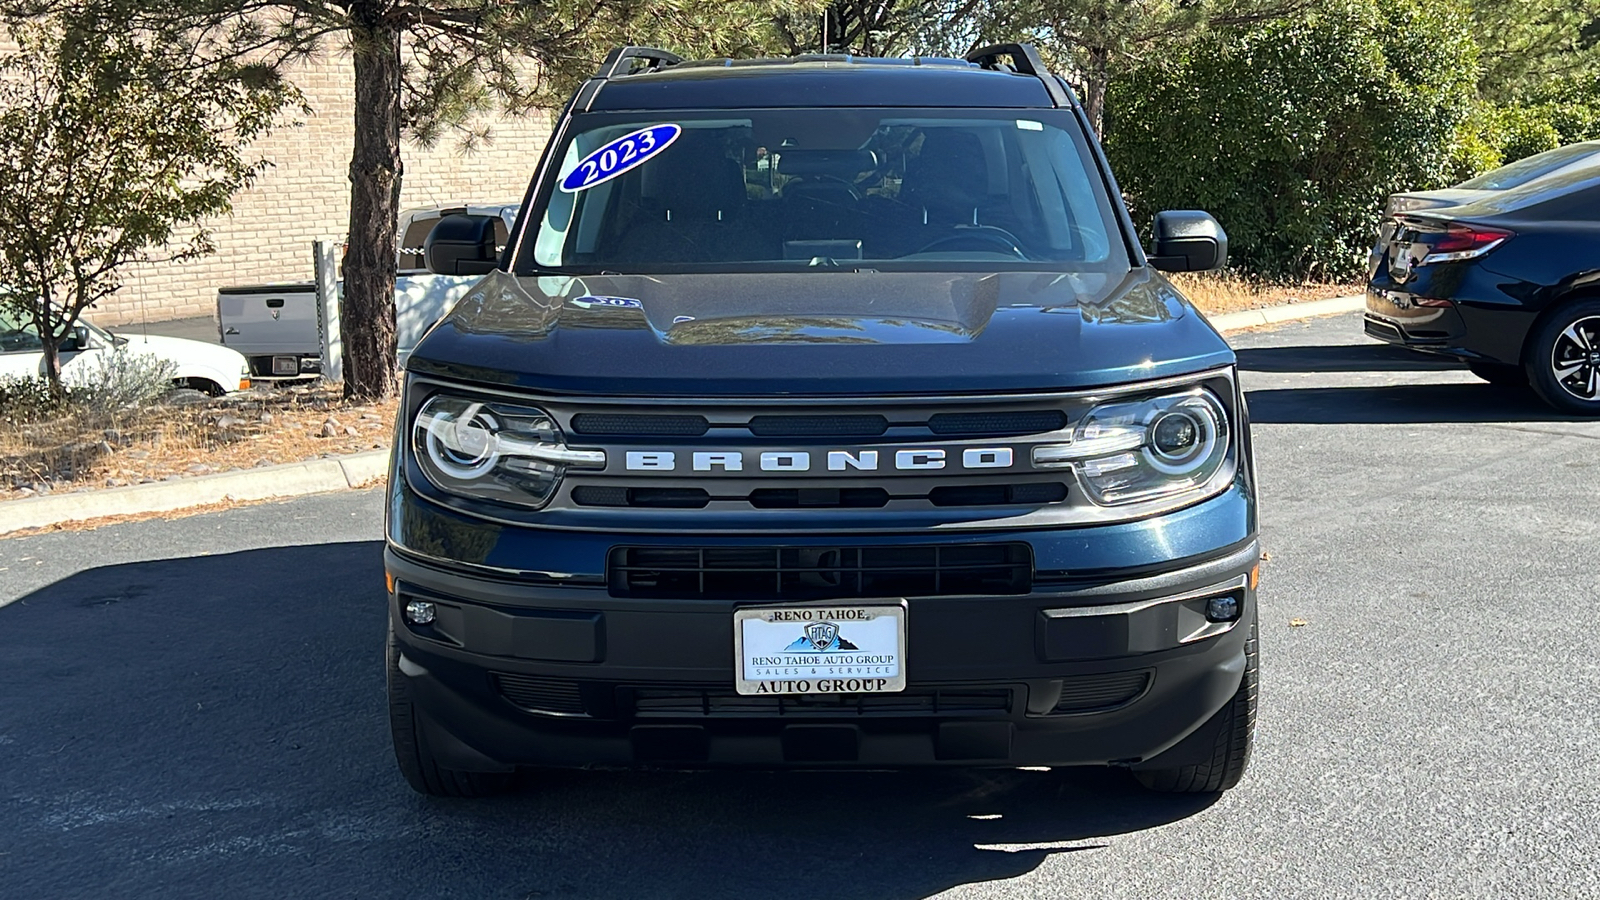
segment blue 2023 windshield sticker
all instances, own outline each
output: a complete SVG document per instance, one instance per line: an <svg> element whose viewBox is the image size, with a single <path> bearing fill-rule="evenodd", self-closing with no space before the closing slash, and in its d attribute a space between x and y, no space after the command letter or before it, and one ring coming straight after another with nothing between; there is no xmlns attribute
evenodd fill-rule
<svg viewBox="0 0 1600 900"><path fill-rule="evenodd" d="M675 124L662 124L639 130L614 140L595 150L579 161L575 169L561 180L560 189L565 192L577 192L591 188L618 176L640 165L672 144L682 134L682 128Z"/></svg>

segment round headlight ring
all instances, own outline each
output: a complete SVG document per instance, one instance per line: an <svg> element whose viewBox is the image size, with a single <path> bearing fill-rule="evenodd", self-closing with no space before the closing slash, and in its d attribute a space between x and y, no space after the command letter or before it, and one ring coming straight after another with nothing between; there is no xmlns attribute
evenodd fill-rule
<svg viewBox="0 0 1600 900"><path fill-rule="evenodd" d="M434 413L427 427L425 437L426 451L430 460L444 475L466 481L481 477L494 467L499 458L495 439L500 429L500 422L482 403L474 403L457 416L442 412Z"/></svg>
<svg viewBox="0 0 1600 900"><path fill-rule="evenodd" d="M1224 412L1203 395L1196 395L1184 399L1157 413L1149 422L1147 430L1148 437L1144 455L1146 462L1157 471L1168 475L1185 476L1201 468L1212 458L1225 427ZM1164 441L1169 443L1175 453L1163 446Z"/></svg>
<svg viewBox="0 0 1600 900"><path fill-rule="evenodd" d="M1170 464L1181 465L1190 461L1203 447L1202 437L1206 432L1206 425L1190 410L1178 409L1161 412L1149 426L1149 446L1157 458Z"/></svg>

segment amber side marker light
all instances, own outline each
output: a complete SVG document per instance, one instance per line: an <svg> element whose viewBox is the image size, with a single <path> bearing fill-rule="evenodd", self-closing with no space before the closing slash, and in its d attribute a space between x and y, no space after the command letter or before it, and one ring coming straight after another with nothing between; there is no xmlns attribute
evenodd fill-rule
<svg viewBox="0 0 1600 900"><path fill-rule="evenodd" d="M1252 568L1249 578L1249 585L1251 590L1255 590L1258 586L1259 582L1260 566L1258 563L1256 566Z"/></svg>
<svg viewBox="0 0 1600 900"><path fill-rule="evenodd" d="M387 592L391 594L394 592L394 577L391 573L386 571L385 575Z"/></svg>

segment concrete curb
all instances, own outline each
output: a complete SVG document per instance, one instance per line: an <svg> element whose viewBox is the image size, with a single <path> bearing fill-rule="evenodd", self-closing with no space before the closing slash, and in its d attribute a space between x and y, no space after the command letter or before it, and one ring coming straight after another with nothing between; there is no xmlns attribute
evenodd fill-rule
<svg viewBox="0 0 1600 900"><path fill-rule="evenodd" d="M232 500L241 501L272 499L351 489L381 478L387 473L389 450L376 450L351 455L133 486L50 495L0 502L0 535L20 530L101 517L162 512Z"/></svg>
<svg viewBox="0 0 1600 900"><path fill-rule="evenodd" d="M1341 314L1360 310L1365 308L1365 296L1353 295L1323 300L1297 303L1208 317L1208 321L1220 332L1227 332L1303 319Z"/></svg>
<svg viewBox="0 0 1600 900"><path fill-rule="evenodd" d="M20 530L101 517L163 512L231 500L262 500L352 489L385 477L388 470L389 450L376 450L339 457L120 488L101 489L0 502L0 535ZM1365 297L1350 296L1207 317L1216 330L1224 332L1355 311L1364 307Z"/></svg>

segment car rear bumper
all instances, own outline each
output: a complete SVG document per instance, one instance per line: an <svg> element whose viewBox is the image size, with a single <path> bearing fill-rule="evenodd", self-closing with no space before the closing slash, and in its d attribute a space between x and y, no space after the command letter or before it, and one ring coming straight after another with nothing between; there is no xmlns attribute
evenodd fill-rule
<svg viewBox="0 0 1600 900"><path fill-rule="evenodd" d="M620 599L603 588L548 586L501 580L427 564L388 550L390 620L401 647L401 675L410 681L426 740L448 766L493 772L517 765L582 766L844 766L1137 764L1170 750L1160 764L1183 764L1190 747L1210 744L1199 731L1238 689L1245 664L1244 646L1256 614L1253 576L1260 552L1253 539L1215 558L1175 562L1163 572L1095 578L1019 596L910 598L907 607L907 687L904 693L744 697L734 693L733 602ZM1208 597L1237 596L1241 613L1236 623L1209 623L1203 614ZM400 611L412 597L432 600L440 613L433 626L411 626Z"/></svg>
<svg viewBox="0 0 1600 900"><path fill-rule="evenodd" d="M1377 278L1367 287L1364 329L1368 336L1392 344L1469 361L1485 361L1514 365L1520 362L1526 336L1538 311L1502 295L1500 291L1479 283L1491 277L1476 266L1465 264L1429 267L1403 286L1387 278ZM1432 269L1453 271L1459 278L1448 281L1452 290L1441 290L1441 276Z"/></svg>

